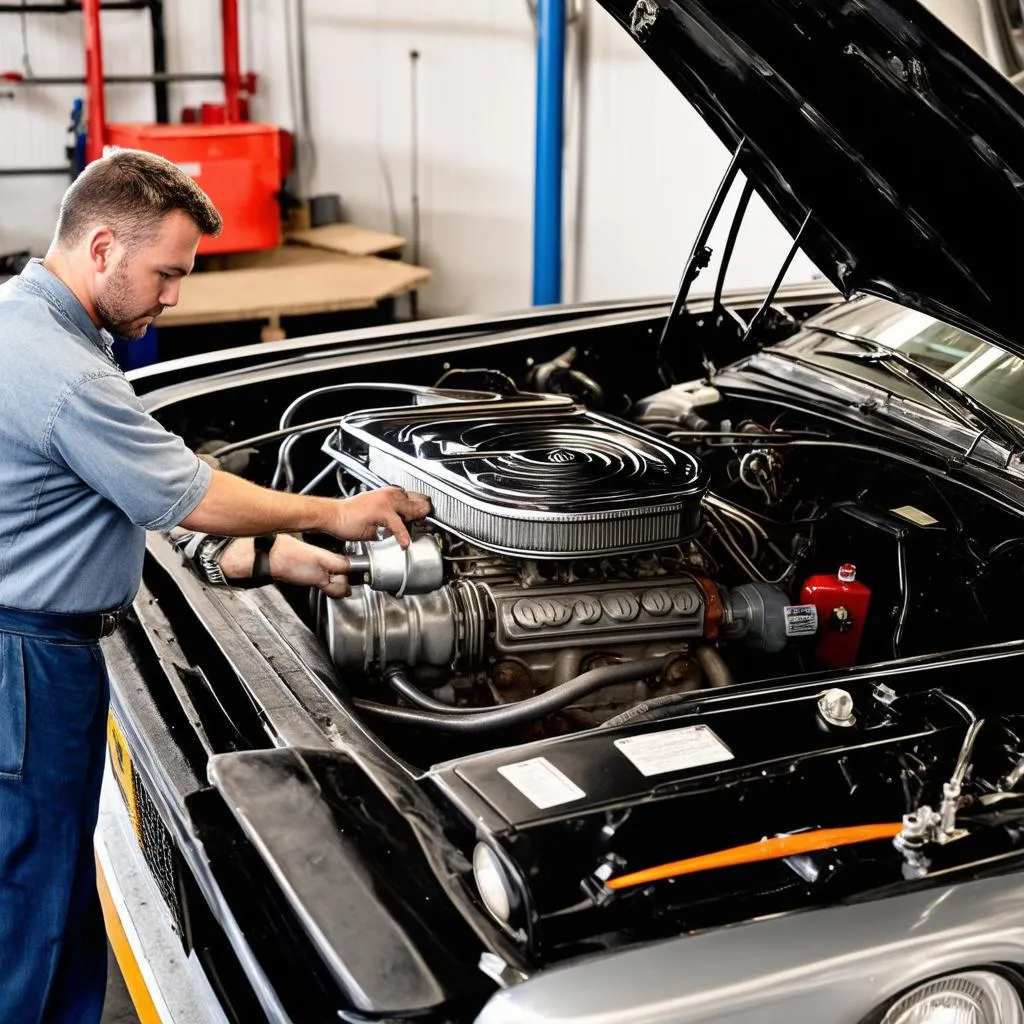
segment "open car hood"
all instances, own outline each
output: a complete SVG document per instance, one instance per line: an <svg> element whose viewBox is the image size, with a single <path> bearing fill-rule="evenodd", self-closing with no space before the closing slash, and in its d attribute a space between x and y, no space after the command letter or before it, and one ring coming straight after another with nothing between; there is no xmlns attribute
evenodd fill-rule
<svg viewBox="0 0 1024 1024"><path fill-rule="evenodd" d="M800 242L802 249L845 295L859 290L918 309L1024 354L1018 294L1022 259L1015 255L1024 240L1024 96L915 0L757 0L599 0L612 16L625 27L732 151L746 138L738 166L794 238L810 211Z"/></svg>

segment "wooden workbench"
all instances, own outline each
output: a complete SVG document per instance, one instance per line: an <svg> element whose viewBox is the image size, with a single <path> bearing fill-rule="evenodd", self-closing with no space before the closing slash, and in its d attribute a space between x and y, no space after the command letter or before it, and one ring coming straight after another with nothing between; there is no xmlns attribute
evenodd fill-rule
<svg viewBox="0 0 1024 1024"><path fill-rule="evenodd" d="M353 225L333 225L295 233L302 237L271 251L205 257L182 285L178 306L166 309L157 322L158 328L248 320L267 320L261 334L264 341L284 338L280 317L373 308L381 300L398 297L423 286L430 279L430 271L392 258L385 259L371 253L395 251L405 243L401 237L367 230Z"/></svg>

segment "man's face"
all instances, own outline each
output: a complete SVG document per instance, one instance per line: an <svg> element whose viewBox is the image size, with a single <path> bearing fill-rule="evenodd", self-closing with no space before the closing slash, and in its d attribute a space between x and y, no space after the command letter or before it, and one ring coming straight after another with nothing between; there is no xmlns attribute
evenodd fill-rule
<svg viewBox="0 0 1024 1024"><path fill-rule="evenodd" d="M155 318L167 307L177 305L181 280L191 272L201 233L190 217L180 211L172 211L163 218L152 237L130 249L117 242L106 267L96 274L93 299L94 308L102 326L115 335L129 339L141 338Z"/></svg>

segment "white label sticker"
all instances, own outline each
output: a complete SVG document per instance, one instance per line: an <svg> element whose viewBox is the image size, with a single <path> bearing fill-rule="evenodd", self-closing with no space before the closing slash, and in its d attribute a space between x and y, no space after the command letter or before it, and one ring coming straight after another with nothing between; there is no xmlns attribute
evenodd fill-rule
<svg viewBox="0 0 1024 1024"><path fill-rule="evenodd" d="M499 767L497 771L534 804L539 808L544 809L583 798L587 794L545 758L539 757Z"/></svg>
<svg viewBox="0 0 1024 1024"><path fill-rule="evenodd" d="M708 726L699 725L621 738L614 740L615 745L644 776L648 776L693 768L735 758L730 750Z"/></svg>
<svg viewBox="0 0 1024 1024"><path fill-rule="evenodd" d="M202 169L201 163L197 162L184 162L176 164L184 173L193 178L201 177Z"/></svg>
<svg viewBox="0 0 1024 1024"><path fill-rule="evenodd" d="M819 622L816 605L811 604L784 606L785 635L789 637L813 635L817 632Z"/></svg>
<svg viewBox="0 0 1024 1024"><path fill-rule="evenodd" d="M918 525L924 527L937 525L939 521L920 509L910 505L896 508L890 510L892 513Z"/></svg>

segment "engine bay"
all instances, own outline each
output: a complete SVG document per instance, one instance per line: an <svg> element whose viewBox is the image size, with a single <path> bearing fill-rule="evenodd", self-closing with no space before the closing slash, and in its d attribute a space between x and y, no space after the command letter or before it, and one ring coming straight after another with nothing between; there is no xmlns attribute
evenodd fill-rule
<svg viewBox="0 0 1024 1024"><path fill-rule="evenodd" d="M648 393L615 416L600 408L603 389L587 376L572 388L528 391L499 371L448 372L434 384L340 382L296 396L282 415L273 460L255 459L246 473L289 489L345 497L379 485L426 492L434 510L404 551L390 536L356 544L309 537L349 555L351 594L340 599L284 586L281 591L332 659L338 694L391 751L420 773L441 808L447 834L468 859L464 887L530 961L560 959L596 948L879 892L978 858L1016 856L1015 787L1024 777L1021 708L1010 658L965 676L956 662L916 666L942 651L968 651L1018 638L1019 622L1007 594L1019 578L1017 515L1007 506L950 478L938 463L793 406L697 382Z"/></svg>
<svg viewBox="0 0 1024 1024"><path fill-rule="evenodd" d="M366 487L397 486L427 493L434 509L427 522L412 524L414 543L403 553L391 539L347 545L354 566L363 565L349 596L332 600L315 591L300 606L358 704L377 721L421 726L418 732L484 733L528 726L524 739L596 727L642 702L750 681L837 670L1015 637L1015 616L997 596L1015 572L1014 545L984 543L996 517L1012 518L994 506L983 513L976 499L896 454L846 438L798 415L742 405L701 384L678 386L636 402L632 422L594 411L576 397L521 392L506 378L503 391L402 385L339 385L300 396L281 420L286 429L305 401L355 389L383 402L340 416L334 429L320 432L318 492L345 496ZM295 434L281 444L274 481L297 481ZM568 684L589 672L615 669L609 682L577 694ZM465 716L524 704L518 715L477 717L470 727ZM305 473L316 466L307 440Z"/></svg>

